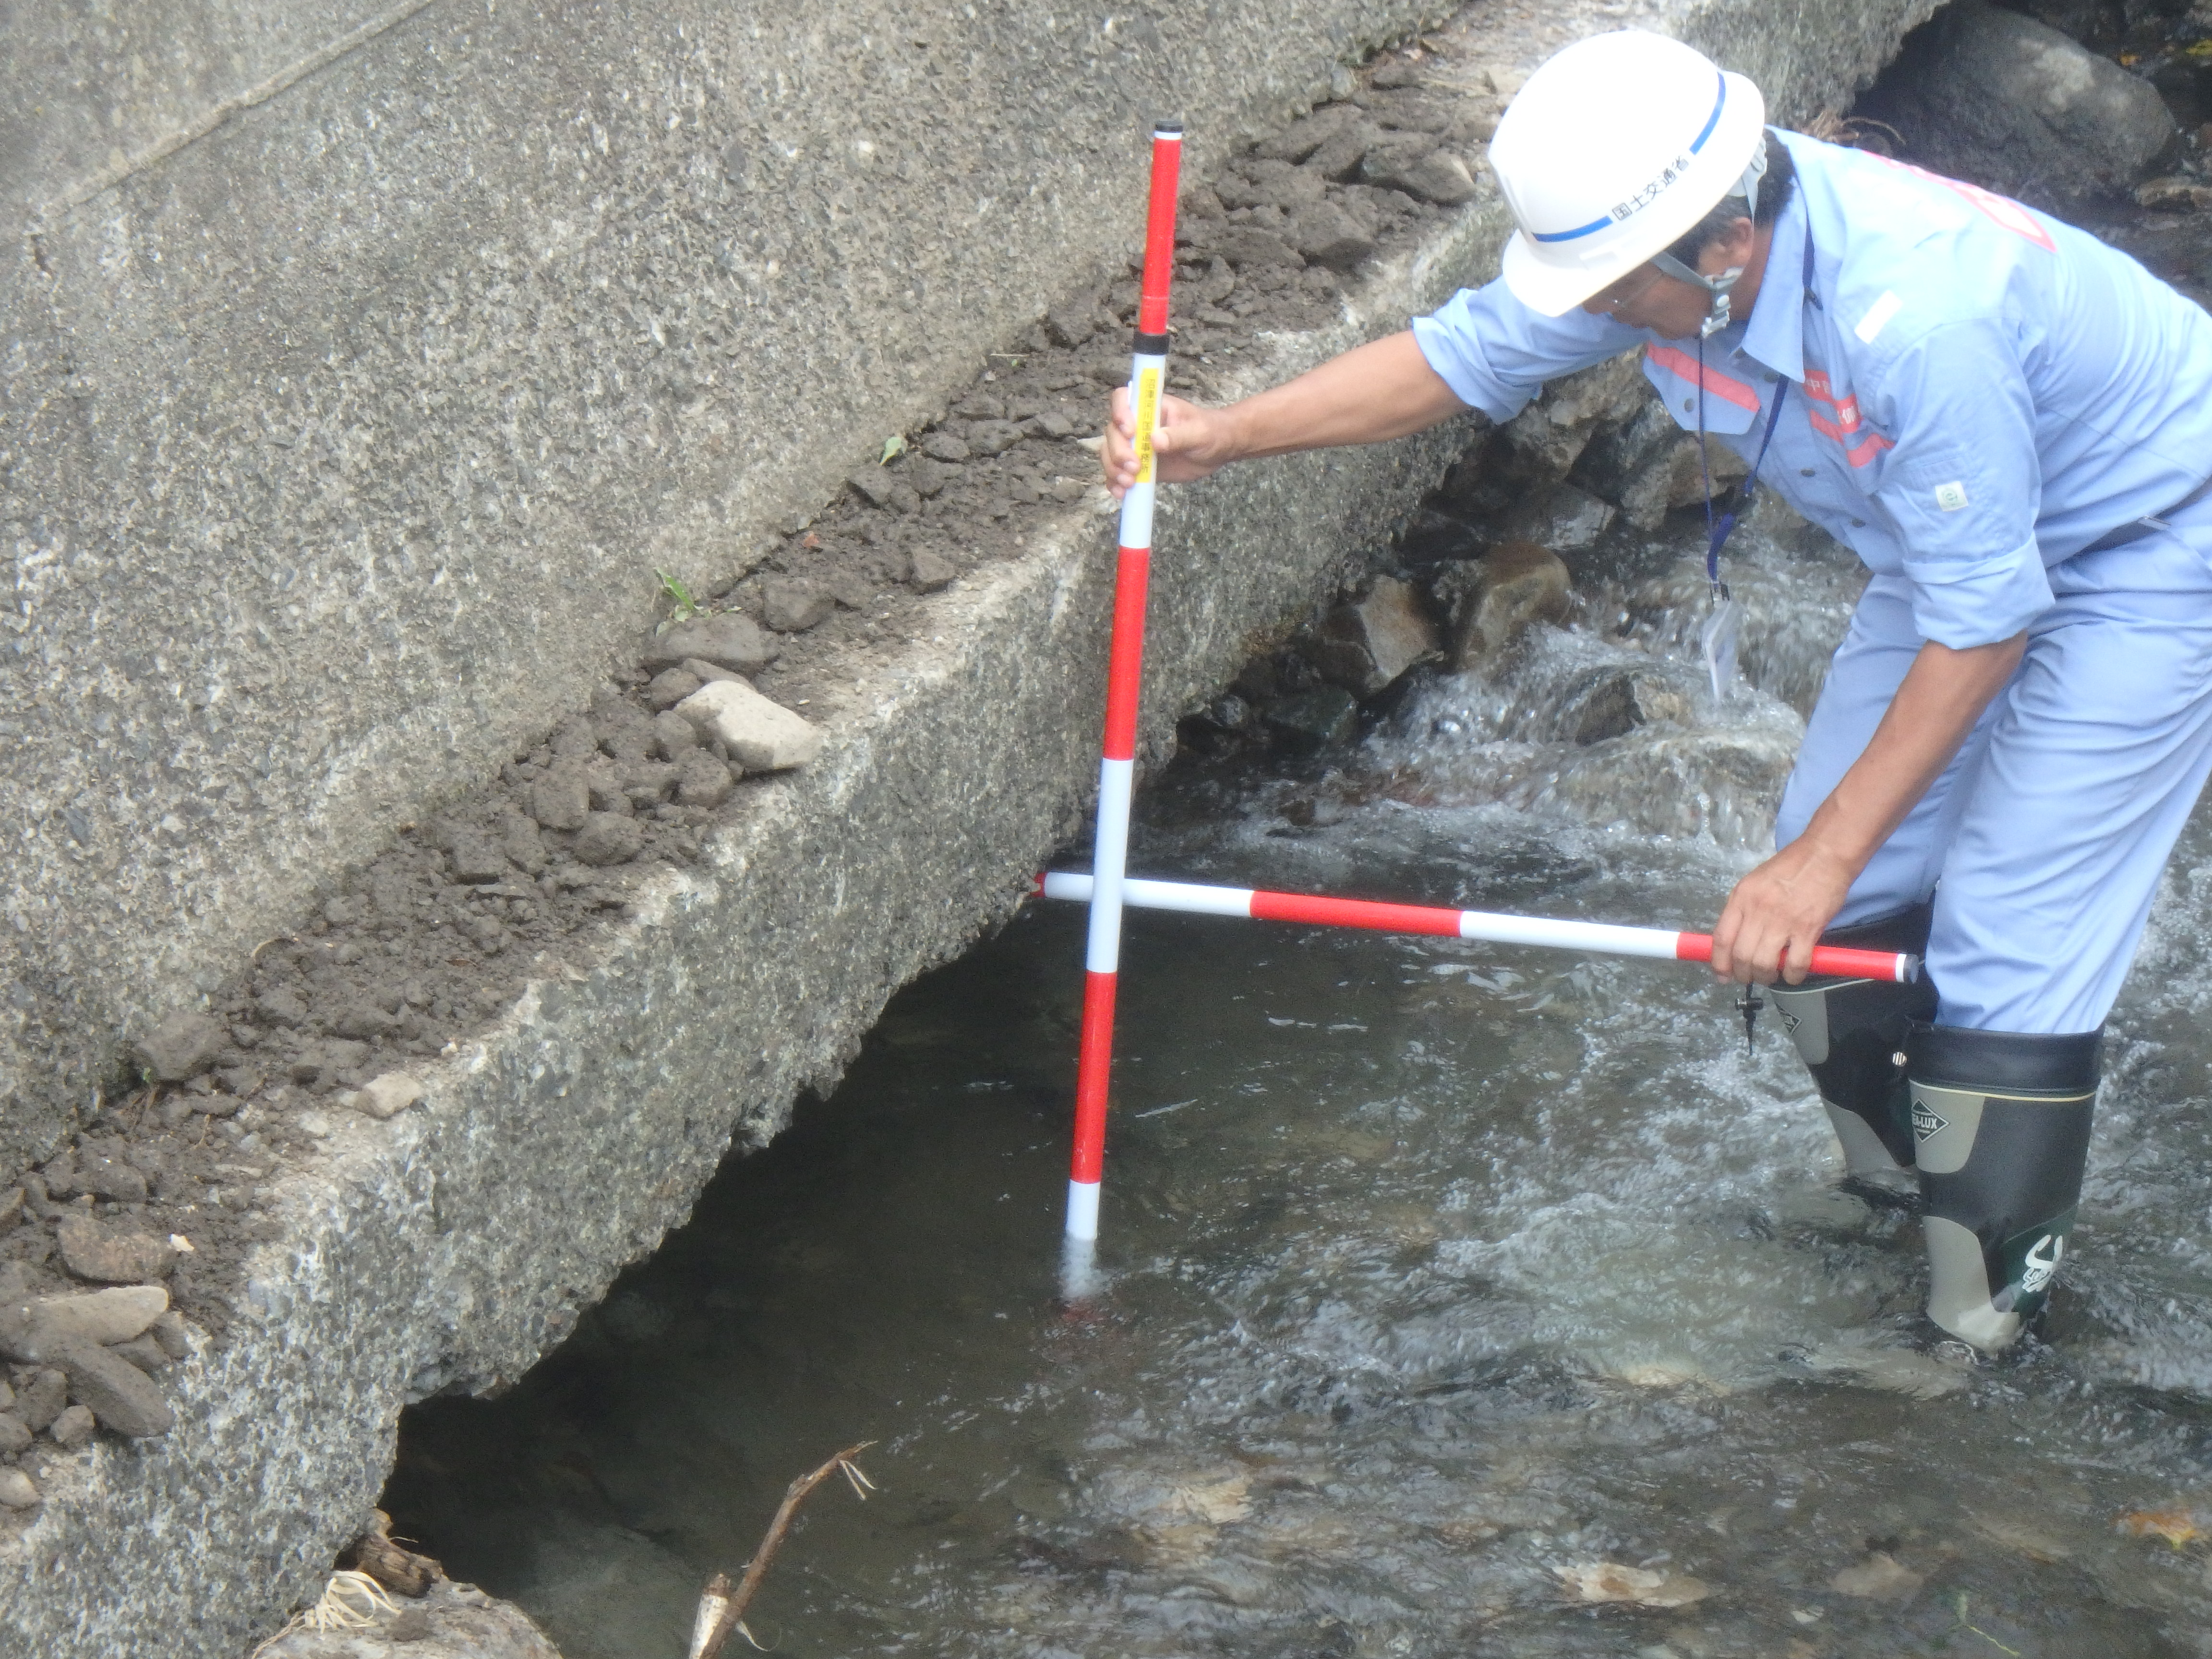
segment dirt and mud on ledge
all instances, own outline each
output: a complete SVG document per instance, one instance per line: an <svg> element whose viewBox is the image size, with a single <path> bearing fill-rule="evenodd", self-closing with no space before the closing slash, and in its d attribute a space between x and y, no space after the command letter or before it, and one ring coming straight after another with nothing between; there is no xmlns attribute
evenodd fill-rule
<svg viewBox="0 0 2212 1659"><path fill-rule="evenodd" d="M416 1077L511 1006L530 981L584 973L655 871L697 860L708 836L763 807L777 771L810 760L866 672L930 635L933 594L1018 549L1056 514L1109 510L1093 454L1109 391L1126 380L1134 270L1102 287L1061 297L931 425L867 441L881 459L854 472L837 500L744 559L719 591L696 598L674 588L635 654L556 729L519 749L490 787L397 834L388 851L343 876L290 933L263 942L246 970L207 1000L130 1038L137 1076L93 1103L70 1146L42 1166L0 1177L0 1533L28 1522L55 1465L74 1458L93 1431L161 1432L161 1375L202 1341L221 1341L251 1249L274 1231L266 1201L349 1120L405 1111L421 1095ZM1480 148L1516 79L1480 65L1449 31L1381 57L1325 103L1186 191L1177 251L1176 386L1195 397L1218 394L1261 336L1333 321L1358 272L1473 197ZM80 1346L63 1358L53 1333L72 1319Z"/></svg>

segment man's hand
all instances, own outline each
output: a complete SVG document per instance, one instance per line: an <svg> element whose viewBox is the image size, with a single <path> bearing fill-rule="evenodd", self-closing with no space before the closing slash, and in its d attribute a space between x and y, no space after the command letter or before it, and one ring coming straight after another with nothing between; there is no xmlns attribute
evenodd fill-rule
<svg viewBox="0 0 2212 1659"><path fill-rule="evenodd" d="M1209 410L1174 396L1163 396L1153 439L1156 477L1165 483L1200 480L1236 458L1226 410ZM1111 416L1101 455L1108 486L1118 501L1136 481L1138 467L1134 445L1134 414L1127 387L1117 388L1112 392Z"/></svg>
<svg viewBox="0 0 2212 1659"><path fill-rule="evenodd" d="M1714 932L1713 973L1740 982L1802 982L1819 934L1841 909L1852 881L1943 771L1991 700L2008 682L2021 659L2027 637L2024 633L2006 641L1957 650L1932 641L1923 644L1865 749L1813 817L1802 836L1747 875L1732 891Z"/></svg>
<svg viewBox="0 0 2212 1659"><path fill-rule="evenodd" d="M1358 347L1283 385L1221 409L1206 409L1176 398L1164 396L1155 442L1157 476L1164 483L1203 478L1229 462L1330 447L1377 442L1426 428L1465 408L1425 359L1409 331ZM1118 497L1135 481L1133 420L1126 389L1116 390L1101 456L1109 486Z"/></svg>
<svg viewBox="0 0 2212 1659"><path fill-rule="evenodd" d="M1742 982L1802 981L1808 971L1811 951L1824 929L1842 908L1856 872L1808 837L1801 838L1752 872L1734 890L1715 928L1712 963L1715 975Z"/></svg>

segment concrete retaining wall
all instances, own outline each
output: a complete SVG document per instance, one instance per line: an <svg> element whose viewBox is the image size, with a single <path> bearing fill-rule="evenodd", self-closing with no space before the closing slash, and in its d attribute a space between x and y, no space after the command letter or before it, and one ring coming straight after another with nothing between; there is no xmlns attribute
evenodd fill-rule
<svg viewBox="0 0 2212 1659"><path fill-rule="evenodd" d="M1346 46L1412 9L1295 0L1073 18L1016 7L848 13L849 28L675 4L653 25L594 8L427 8L103 193L48 214L11 275L4 447L18 597L0 658L15 866L12 1145L47 1138L134 1018L221 973L317 882L577 701L615 642L642 624L651 566L707 576L762 524L817 500L874 439L939 402L983 348L1125 240L1137 115L1170 79L1200 133L1221 133L1324 80ZM671 872L590 974L537 984L495 1030L431 1075L425 1109L339 1132L326 1169L291 1182L240 1323L175 1382L179 1429L158 1442L106 1443L0 1560L0 1652L234 1659L313 1586L381 1482L404 1399L515 1377L688 1208L726 1148L771 1136L799 1087L833 1078L893 989L973 939L1074 820L1093 769L1112 521L1074 508L1048 534L946 595L945 645L916 646L859 689L820 763L775 789L691 872ZM1270 464L1177 495L1164 516L1150 679L1154 727L1316 599L1431 484L1455 447L1450 430L1383 449ZM1734 0L1701 7L1489 9L1477 15L1500 64L1531 64L1567 35L1641 18L1765 79L1784 118L1844 100L1927 9L1922 0L1826 0L1789 10ZM1413 255L1369 274L1334 327L1274 341L1268 379L1392 327L1492 268L1504 218L1490 190ZM95 140L47 154L6 137L9 198L41 212ZM992 263L957 243L981 224L1001 242ZM933 74L898 52L926 27Z"/></svg>
<svg viewBox="0 0 2212 1659"><path fill-rule="evenodd" d="M478 777L568 708L649 615L656 566L698 585L734 574L766 528L816 504L884 436L915 424L1048 300L1125 248L1142 188L1142 121L1183 105L1206 112L1193 161L1326 83L1333 64L1437 9L1419 0L1223 0L1114 9L852 0L802 7L698 0L647 5L447 0L331 8L291 0L164 0L126 9L79 2L10 12L0 197L17 228L0 260L0 533L15 588L0 629L0 815L12 834L0 958L0 1170L46 1150L152 1015L191 997L299 912L320 880Z"/></svg>

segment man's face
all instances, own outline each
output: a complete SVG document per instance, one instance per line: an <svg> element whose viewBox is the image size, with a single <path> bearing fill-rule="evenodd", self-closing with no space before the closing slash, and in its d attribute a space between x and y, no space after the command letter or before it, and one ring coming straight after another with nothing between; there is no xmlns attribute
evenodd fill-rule
<svg viewBox="0 0 2212 1659"><path fill-rule="evenodd" d="M1656 265L1647 263L1633 269L1584 302L1582 308L1591 314L1609 316L1627 326L1655 333L1662 338L1679 339L1695 336L1708 313L1712 298L1705 289L1663 274ZM1696 268L1711 276L1749 263L1755 233L1752 220L1745 216L1735 221L1729 235L1707 246L1698 258ZM1736 315L1747 315L1748 308L1738 301Z"/></svg>

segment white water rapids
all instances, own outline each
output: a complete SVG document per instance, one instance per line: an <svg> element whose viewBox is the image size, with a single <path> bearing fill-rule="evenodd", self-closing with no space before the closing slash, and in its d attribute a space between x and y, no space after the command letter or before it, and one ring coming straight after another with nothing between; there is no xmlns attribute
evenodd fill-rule
<svg viewBox="0 0 2212 1659"><path fill-rule="evenodd" d="M1102 1246L1111 1290L1074 1316L1054 1300L1082 915L1038 911L899 999L842 1088L767 1152L726 1169L694 1218L505 1401L438 1403L413 1417L390 1500L402 1532L544 1620L569 1659L679 1656L700 1583L743 1564L787 1480L854 1440L882 1492L864 1508L834 1485L817 1492L769 1578L750 1627L785 1655L1532 1656L1788 1659L1940 1653L2141 1659L2212 1655L2212 1430L2211 831L2189 832L2113 1028L2081 1224L2045 1342L1968 1376L1910 1350L1923 1278L1915 1222L1839 1194L1835 1147L1788 1042L1770 1024L1749 1053L1727 999L1693 969L1158 915L1131 916ZM1132 869L1149 874L1631 922L1702 927L1765 842L1779 782L1858 580L1844 558L1752 527L1732 544L1751 688L1715 708L1696 655L1702 573L1601 600L1495 684L1438 678L1358 747L1304 776L1186 765L1150 793ZM1571 740L1594 691L1628 672L1645 723L1600 742Z"/></svg>

